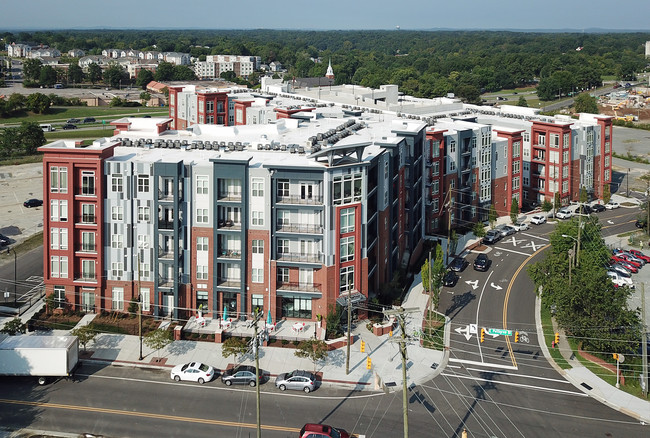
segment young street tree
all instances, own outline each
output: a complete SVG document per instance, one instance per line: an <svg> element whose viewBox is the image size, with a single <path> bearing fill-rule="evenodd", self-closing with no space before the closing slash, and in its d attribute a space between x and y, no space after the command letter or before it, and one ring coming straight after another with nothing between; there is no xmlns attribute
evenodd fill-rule
<svg viewBox="0 0 650 438"><path fill-rule="evenodd" d="M307 358L311 360L314 366L314 371L316 371L316 363L326 358L328 353L328 349L327 345L324 341L316 339L309 339L299 343L295 352L295 356L302 358Z"/></svg>
<svg viewBox="0 0 650 438"><path fill-rule="evenodd" d="M159 328L145 335L143 343L157 352L164 348L172 342L171 333L165 329Z"/></svg>
<svg viewBox="0 0 650 438"><path fill-rule="evenodd" d="M21 318L15 318L6 322L2 329L0 329L0 333L3 333L12 336L26 333L26 324L22 322Z"/></svg>
<svg viewBox="0 0 650 438"><path fill-rule="evenodd" d="M481 222L478 222L474 224L472 231L474 235L478 238L481 243L483 241L481 240L485 237L486 233L485 225Z"/></svg>
<svg viewBox="0 0 650 438"><path fill-rule="evenodd" d="M245 340L239 337L231 337L222 342L222 356L225 358L232 356L234 356L236 362L238 357L244 355L248 351L249 347Z"/></svg>
<svg viewBox="0 0 650 438"><path fill-rule="evenodd" d="M70 334L77 337L85 352L86 350L86 345L90 342L94 341L97 335L97 333L90 323L88 324L71 330Z"/></svg>
<svg viewBox="0 0 650 438"><path fill-rule="evenodd" d="M430 303L435 309L438 306L440 289L443 283L443 279L446 271L444 264L444 255L441 245L436 245L436 250L435 257L431 266L429 265L429 261L427 258L421 268L421 272L422 282L425 292L429 293L431 298Z"/></svg>
<svg viewBox="0 0 650 438"><path fill-rule="evenodd" d="M488 219L491 228L494 228L494 225L498 217L498 213L497 212L494 204L492 204L489 211L488 215Z"/></svg>
<svg viewBox="0 0 650 438"><path fill-rule="evenodd" d="M517 222L517 220L519 213L519 206L517 198L514 198L511 205L510 214L510 218L513 224Z"/></svg>

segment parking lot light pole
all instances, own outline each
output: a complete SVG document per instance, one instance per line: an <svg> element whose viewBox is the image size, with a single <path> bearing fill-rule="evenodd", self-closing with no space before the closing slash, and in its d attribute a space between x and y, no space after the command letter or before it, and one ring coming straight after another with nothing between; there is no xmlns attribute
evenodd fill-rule
<svg viewBox="0 0 650 438"><path fill-rule="evenodd" d="M17 256L15 250L16 249L10 248L7 249L7 253L9 256L10 252L13 252L14 256L14 306L18 305L17 304L17 279L16 275L17 261Z"/></svg>

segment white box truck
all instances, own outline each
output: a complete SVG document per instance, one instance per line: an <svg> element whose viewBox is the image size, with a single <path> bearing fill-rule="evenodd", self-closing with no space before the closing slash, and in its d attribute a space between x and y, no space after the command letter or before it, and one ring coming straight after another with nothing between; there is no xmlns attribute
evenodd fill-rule
<svg viewBox="0 0 650 438"><path fill-rule="evenodd" d="M79 361L78 338L74 336L32 336L28 335L14 336L0 335L0 375L9 376L36 376L39 384L44 385L50 378L71 376Z"/></svg>

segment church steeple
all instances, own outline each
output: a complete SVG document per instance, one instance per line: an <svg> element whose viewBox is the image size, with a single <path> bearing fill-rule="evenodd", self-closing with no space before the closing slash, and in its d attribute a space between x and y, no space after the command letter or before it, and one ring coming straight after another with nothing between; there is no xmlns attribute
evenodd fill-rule
<svg viewBox="0 0 650 438"><path fill-rule="evenodd" d="M331 58L330 58L327 70L325 77L329 79L334 79L334 75L333 70L331 64Z"/></svg>

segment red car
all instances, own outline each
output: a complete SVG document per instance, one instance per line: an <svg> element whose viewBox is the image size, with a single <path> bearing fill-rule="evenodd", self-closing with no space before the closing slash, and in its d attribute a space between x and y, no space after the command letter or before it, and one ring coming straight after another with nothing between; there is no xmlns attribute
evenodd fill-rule
<svg viewBox="0 0 650 438"><path fill-rule="evenodd" d="M638 268L636 266L624 259L614 256L611 260L622 265L626 268L631 272L633 273L637 273L638 272Z"/></svg>
<svg viewBox="0 0 650 438"><path fill-rule="evenodd" d="M629 263L634 265L635 267L640 268L644 265L645 262L644 262L630 254L624 253L620 253L615 255L617 257L621 258Z"/></svg>
<svg viewBox="0 0 650 438"><path fill-rule="evenodd" d="M325 437L334 438L350 438L350 436L345 430L341 429L337 429L327 425L309 423L304 425L300 432L299 438L327 438Z"/></svg>
<svg viewBox="0 0 650 438"><path fill-rule="evenodd" d="M631 249L627 251L636 257L647 262L650 262L650 256L645 255L644 253L638 250L632 249Z"/></svg>

